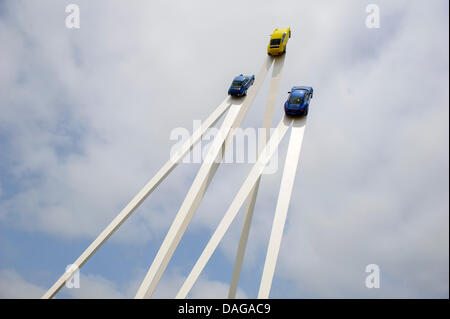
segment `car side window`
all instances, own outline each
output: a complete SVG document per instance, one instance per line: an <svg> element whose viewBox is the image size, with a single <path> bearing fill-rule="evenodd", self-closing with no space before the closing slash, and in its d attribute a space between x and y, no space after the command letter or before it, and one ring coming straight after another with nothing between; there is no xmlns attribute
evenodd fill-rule
<svg viewBox="0 0 450 319"><path fill-rule="evenodd" d="M284 42L286 37L286 33L284 33L282 39L283 44Z"/></svg>

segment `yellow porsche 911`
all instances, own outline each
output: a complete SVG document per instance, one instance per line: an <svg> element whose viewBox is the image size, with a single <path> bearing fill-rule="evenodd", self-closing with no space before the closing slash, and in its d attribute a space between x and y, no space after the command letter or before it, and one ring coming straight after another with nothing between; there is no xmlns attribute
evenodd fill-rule
<svg viewBox="0 0 450 319"><path fill-rule="evenodd" d="M286 47L288 40L291 36L291 32L289 27L284 29L275 29L271 36L269 46L268 44L267 51L269 55L280 55L286 52Z"/></svg>

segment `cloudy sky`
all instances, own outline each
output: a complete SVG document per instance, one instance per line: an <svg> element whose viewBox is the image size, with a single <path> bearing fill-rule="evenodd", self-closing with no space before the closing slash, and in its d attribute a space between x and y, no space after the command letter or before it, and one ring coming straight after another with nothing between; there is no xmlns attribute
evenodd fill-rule
<svg viewBox="0 0 450 319"><path fill-rule="evenodd" d="M265 59L269 36L275 27L291 27L291 33L273 125L283 116L282 103L293 84L315 87L302 152L271 293L274 298L449 298L449 90L448 1L357 1L207 1L70 1L48 0L30 1L0 0L0 251L0 298L40 297L166 161L175 142L168 138L177 126L191 130L194 120L204 120L224 98L232 78L239 73L256 74ZM199 164L180 164L82 269L80 289L62 289L57 298L133 298L198 170ZM248 173L251 164L225 164L220 167L156 291L154 297L174 297ZM253 298L257 295L288 142L286 137L279 149L280 168L275 174L263 175L237 297ZM191 292L190 297L226 297L242 222L242 210ZM269 82L267 78L241 127L261 126ZM365 288L365 266L376 263L382 272L380 289ZM80 5L80 29L65 28L65 6L71 2ZM365 26L367 4L374 3L380 7L380 29L370 29Z"/></svg>

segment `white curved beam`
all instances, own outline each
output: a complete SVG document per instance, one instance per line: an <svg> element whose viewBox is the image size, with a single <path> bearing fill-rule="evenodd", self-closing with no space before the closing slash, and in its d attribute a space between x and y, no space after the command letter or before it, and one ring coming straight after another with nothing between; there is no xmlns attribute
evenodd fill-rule
<svg viewBox="0 0 450 319"><path fill-rule="evenodd" d="M246 248L252 220L261 177L259 177L248 197L242 230L233 270L232 279L230 285L228 296L229 299L235 299L241 271ZM258 143L259 154L266 144L270 136L270 129L272 125L275 106L277 99L285 57L285 54L275 59L269 90L262 126L265 130L265 139Z"/></svg>
<svg viewBox="0 0 450 319"><path fill-rule="evenodd" d="M225 234L251 190L275 151L277 149L280 142L286 133L292 121L284 116L266 146L241 187L210 240L197 261L194 267L181 288L176 297L177 299L186 298L187 295L210 258Z"/></svg>
<svg viewBox="0 0 450 319"><path fill-rule="evenodd" d="M281 183L280 190L271 233L264 267L258 295L258 299L268 298L270 291L281 242L294 182L303 140L306 123L306 117L304 117L294 121L292 129L283 173Z"/></svg>
<svg viewBox="0 0 450 319"><path fill-rule="evenodd" d="M195 178L161 246L137 292L135 298L139 299L151 297L179 243L183 235L203 197L225 153L227 147L231 142L235 133L233 129L240 125L263 82L267 72L272 63L272 58L267 57L256 78L254 84L250 89L248 94L243 101L239 104L232 105L220 129L218 134L215 138L205 160Z"/></svg>
<svg viewBox="0 0 450 319"><path fill-rule="evenodd" d="M76 267L81 268L84 264L108 239L134 211L168 175L178 164L186 154L190 151L206 132L206 131L218 121L225 111L227 111L231 104L231 100L228 96L207 119L202 124L182 146L164 165L155 175L139 192L127 205L110 223L88 247L73 264L75 266L61 276L55 283L42 297L44 299L52 298L63 286L67 280L71 278Z"/></svg>

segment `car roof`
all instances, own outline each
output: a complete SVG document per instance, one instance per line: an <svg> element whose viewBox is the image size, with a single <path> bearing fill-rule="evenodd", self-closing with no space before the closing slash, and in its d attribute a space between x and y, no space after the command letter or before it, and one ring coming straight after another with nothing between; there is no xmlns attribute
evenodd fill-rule
<svg viewBox="0 0 450 319"><path fill-rule="evenodd" d="M297 89L299 90L295 90L291 91L291 96L296 97L301 97L305 95L306 91L307 90L301 89Z"/></svg>
<svg viewBox="0 0 450 319"><path fill-rule="evenodd" d="M310 92L312 91L312 87L302 86L294 86L293 88L292 86L291 92L294 92L296 90L306 90Z"/></svg>
<svg viewBox="0 0 450 319"><path fill-rule="evenodd" d="M286 29L275 29L272 34L271 37L271 39L281 38L283 35L283 34L288 32L288 28L284 28Z"/></svg>
<svg viewBox="0 0 450 319"><path fill-rule="evenodd" d="M242 81L246 79L247 77L248 79L248 77L241 74L241 75L236 76L234 79L234 81Z"/></svg>

